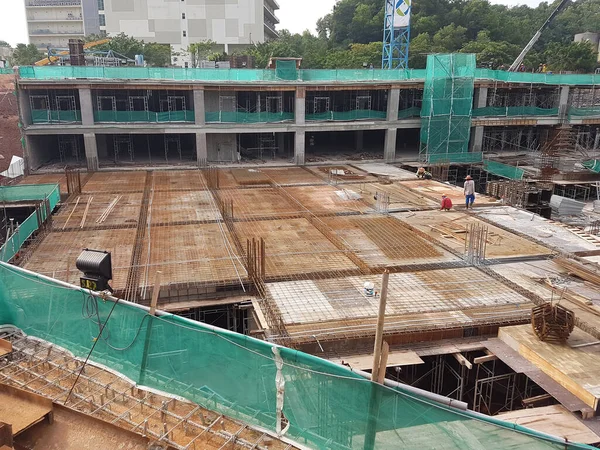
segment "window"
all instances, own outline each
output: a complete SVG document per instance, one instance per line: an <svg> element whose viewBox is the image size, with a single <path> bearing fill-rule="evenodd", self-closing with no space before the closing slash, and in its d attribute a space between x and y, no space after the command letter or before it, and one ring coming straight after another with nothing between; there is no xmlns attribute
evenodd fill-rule
<svg viewBox="0 0 600 450"><path fill-rule="evenodd" d="M185 13L182 13L182 19L185 19L186 17Z"/></svg>
<svg viewBox="0 0 600 450"><path fill-rule="evenodd" d="M189 63L187 62L184 63L185 65L186 70L188 67L189 69Z"/></svg>
<svg viewBox="0 0 600 450"><path fill-rule="evenodd" d="M99 17L99 25L102 26L106 26L105 16L104 14L100 14Z"/></svg>
<svg viewBox="0 0 600 450"><path fill-rule="evenodd" d="M186 31L184 29L183 33L183 37L186 37L187 35Z"/></svg>
<svg viewBox="0 0 600 450"><path fill-rule="evenodd" d="M99 9L101 11L105 9L104 4L104 0L98 0L98 11Z"/></svg>

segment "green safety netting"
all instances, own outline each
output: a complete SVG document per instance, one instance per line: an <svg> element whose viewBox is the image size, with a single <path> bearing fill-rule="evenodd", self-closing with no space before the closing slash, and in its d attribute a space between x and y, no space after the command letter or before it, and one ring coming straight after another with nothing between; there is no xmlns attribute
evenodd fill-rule
<svg viewBox="0 0 600 450"><path fill-rule="evenodd" d="M52 211L60 200L60 190L58 185L54 184L43 184L39 185L29 185L0 187L0 203L48 199L50 208ZM27 239L39 228L38 216L35 210L26 220L19 224L13 233L0 248L0 260L5 262L10 261L19 250ZM45 220L49 212L42 208L40 208L41 220Z"/></svg>
<svg viewBox="0 0 600 450"><path fill-rule="evenodd" d="M432 155L464 153L468 153L471 125L471 116L473 101L475 62L475 54L441 54L439 55L428 55L427 62L427 68L421 113L421 139L420 156L422 160L430 161Z"/></svg>
<svg viewBox="0 0 600 450"><path fill-rule="evenodd" d="M475 108L472 112L472 117L499 116L504 116L508 117L513 116L558 116L558 108L542 108L530 106L500 107L489 107Z"/></svg>
<svg viewBox="0 0 600 450"><path fill-rule="evenodd" d="M309 114L305 116L305 121L346 121L370 119L386 119L387 115L386 111L366 110L353 110L349 111L330 111L321 113Z"/></svg>
<svg viewBox="0 0 600 450"><path fill-rule="evenodd" d="M282 80L292 81L296 81L298 77L298 72L295 60L290 61L278 60L276 62L276 67L275 71L277 79Z"/></svg>
<svg viewBox="0 0 600 450"><path fill-rule="evenodd" d="M590 107L582 108L570 107L569 110L569 116L572 117L577 117L596 116L600 116L600 106L596 106L598 107Z"/></svg>
<svg viewBox="0 0 600 450"><path fill-rule="evenodd" d="M484 163L484 170L495 175L510 179L519 180L523 179L525 173L523 169L513 166L494 161L486 160Z"/></svg>
<svg viewBox="0 0 600 450"><path fill-rule="evenodd" d="M600 173L600 160L590 160L582 162L582 165L586 168L596 173Z"/></svg>
<svg viewBox="0 0 600 450"><path fill-rule="evenodd" d="M76 122L81 122L81 111L75 110L67 111L51 110L47 110L32 110L31 112L32 124L48 123L59 122L63 123Z"/></svg>
<svg viewBox="0 0 600 450"><path fill-rule="evenodd" d="M433 154L429 156L428 162L433 163L478 163L482 162L483 158L483 152L468 152L466 153L459 153L437 154Z"/></svg>
<svg viewBox="0 0 600 450"><path fill-rule="evenodd" d="M403 119L413 117L420 117L421 109L420 107L411 107L411 108L400 110L398 114L398 119Z"/></svg>
<svg viewBox="0 0 600 450"><path fill-rule="evenodd" d="M12 68L0 68L0 74L14 74L14 72Z"/></svg>
<svg viewBox="0 0 600 450"><path fill-rule="evenodd" d="M195 116L194 111L185 111L158 112L146 111L94 111L94 118L95 122L195 122Z"/></svg>
<svg viewBox="0 0 600 450"><path fill-rule="evenodd" d="M216 112L206 112L205 119L207 123L265 123L289 121L294 120L294 113L286 112L277 113L269 112L259 112L255 113L239 112L232 112L218 111Z"/></svg>
<svg viewBox="0 0 600 450"><path fill-rule="evenodd" d="M520 72L510 72L497 70L483 69L475 69L475 77L478 79L485 79L501 81L512 83L529 83L559 85L592 85L600 83L600 74L564 74L542 73Z"/></svg>
<svg viewBox="0 0 600 450"><path fill-rule="evenodd" d="M11 265L0 263L0 324L16 325L27 334L41 338L67 349L80 358L86 357L114 305L114 309L91 356L91 360L117 371L139 384L190 399L207 408L264 428L275 431L277 402L275 345L169 314L150 316L145 309L126 302L103 301L76 287L69 287ZM286 436L309 447L326 449L508 449L592 448L564 441L519 426L467 411L461 411L443 406L402 390L371 383L343 366L289 348L277 347L285 381L283 411L290 425Z"/></svg>

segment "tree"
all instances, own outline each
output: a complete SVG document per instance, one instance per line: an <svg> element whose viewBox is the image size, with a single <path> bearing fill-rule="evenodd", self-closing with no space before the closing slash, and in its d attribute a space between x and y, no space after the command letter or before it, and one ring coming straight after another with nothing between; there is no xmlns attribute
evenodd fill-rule
<svg viewBox="0 0 600 450"><path fill-rule="evenodd" d="M459 51L466 42L466 28L462 26L457 26L453 23L444 27L434 34L432 40L432 46L434 51L444 53L444 52L449 53Z"/></svg>
<svg viewBox="0 0 600 450"><path fill-rule="evenodd" d="M512 63L520 51L520 48L516 45L505 42L498 42L490 40L490 33L486 31L480 31L477 35L477 39L466 43L460 51L464 53L476 53L477 67L483 67L496 69L503 65L507 67Z"/></svg>
<svg viewBox="0 0 600 450"><path fill-rule="evenodd" d="M143 54L144 50L144 42L136 39L121 32L119 35L112 37L108 43L95 47L96 50L111 50L116 53L120 54L134 60L135 55Z"/></svg>
<svg viewBox="0 0 600 450"><path fill-rule="evenodd" d="M33 44L25 45L27 44L17 44L15 49L11 58L11 65L16 65L21 66L32 65L36 62L44 58L45 55Z"/></svg>
<svg viewBox="0 0 600 450"><path fill-rule="evenodd" d="M189 45L187 49L191 59L191 65L193 68L197 68L202 60L207 59L210 54L214 51L215 42L211 40L206 40L195 43Z"/></svg>
<svg viewBox="0 0 600 450"><path fill-rule="evenodd" d="M148 65L158 67L165 67L171 65L171 46L167 44L148 43L144 45L143 52L144 58Z"/></svg>
<svg viewBox="0 0 600 450"><path fill-rule="evenodd" d="M556 71L562 71L564 70L582 72L592 72L597 65L597 54L594 50L591 42L571 42L566 44L560 43L554 43L550 44L544 54L546 63L551 70Z"/></svg>
<svg viewBox="0 0 600 450"><path fill-rule="evenodd" d="M426 68L427 54L432 53L432 44L430 35L427 33L422 33L418 35L418 36L411 40L409 50L409 67L414 68Z"/></svg>
<svg viewBox="0 0 600 450"><path fill-rule="evenodd" d="M1 40L0 41L0 47L2 47L6 48L6 47L10 48L11 46L8 42Z"/></svg>

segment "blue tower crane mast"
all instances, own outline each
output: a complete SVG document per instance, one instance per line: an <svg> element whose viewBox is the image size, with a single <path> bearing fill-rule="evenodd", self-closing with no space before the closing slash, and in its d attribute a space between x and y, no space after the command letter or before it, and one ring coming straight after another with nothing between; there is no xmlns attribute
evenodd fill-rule
<svg viewBox="0 0 600 450"><path fill-rule="evenodd" d="M382 69L404 69L408 68L408 60L410 36L410 17L412 0L385 0L384 23L383 49L382 58Z"/></svg>

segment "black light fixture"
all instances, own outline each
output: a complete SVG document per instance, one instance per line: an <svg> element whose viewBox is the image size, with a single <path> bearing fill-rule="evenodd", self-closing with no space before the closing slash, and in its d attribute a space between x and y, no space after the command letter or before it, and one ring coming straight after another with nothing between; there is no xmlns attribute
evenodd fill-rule
<svg viewBox="0 0 600 450"><path fill-rule="evenodd" d="M109 252L96 250L84 249L77 259L76 264L77 269L84 273L80 280L80 287L95 291L102 291L106 290L114 292L107 282L112 279L112 266L111 255Z"/></svg>

